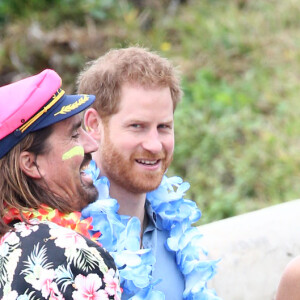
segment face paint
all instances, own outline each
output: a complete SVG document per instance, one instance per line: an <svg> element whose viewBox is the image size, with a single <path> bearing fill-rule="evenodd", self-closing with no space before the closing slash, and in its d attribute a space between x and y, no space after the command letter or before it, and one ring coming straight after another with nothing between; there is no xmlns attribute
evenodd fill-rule
<svg viewBox="0 0 300 300"><path fill-rule="evenodd" d="M84 155L84 150L82 146L76 146L74 147L65 153L63 154L62 159L62 160L66 160L78 155L83 157Z"/></svg>

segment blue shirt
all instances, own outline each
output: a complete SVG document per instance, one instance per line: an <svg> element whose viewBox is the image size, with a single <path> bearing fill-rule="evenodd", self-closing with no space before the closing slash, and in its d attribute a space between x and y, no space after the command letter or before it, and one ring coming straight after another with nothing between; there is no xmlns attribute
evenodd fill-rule
<svg viewBox="0 0 300 300"><path fill-rule="evenodd" d="M144 249L152 249L154 255L156 260L152 274L153 278L153 282L160 281L159 283L154 286L154 289L163 292L166 300L181 300L183 299L182 295L184 290L184 278L182 274L177 266L175 253L168 251L165 247L165 242L169 236L168 232L158 227L156 220L156 215L153 211L148 201L146 201L145 209L148 219L148 223L144 231L143 236L142 244ZM122 300L127 300L134 295L129 295L123 292L122 296Z"/></svg>
<svg viewBox="0 0 300 300"><path fill-rule="evenodd" d="M184 278L176 263L176 257L174 252L171 252L166 249L165 243L170 233L158 227L156 223L156 216L151 207L149 202L146 202L146 211L148 218L148 224L144 232L143 237L143 247L146 249L151 248L156 259L156 261L152 275L154 282L162 278L162 281L156 285L155 285L154 289L161 291L165 294L167 300L181 300L183 299L182 295L184 290Z"/></svg>

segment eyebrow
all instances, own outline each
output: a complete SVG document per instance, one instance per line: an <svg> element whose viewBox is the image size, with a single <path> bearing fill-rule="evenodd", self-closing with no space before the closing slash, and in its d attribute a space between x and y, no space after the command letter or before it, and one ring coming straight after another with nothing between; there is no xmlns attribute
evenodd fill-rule
<svg viewBox="0 0 300 300"><path fill-rule="evenodd" d="M150 123L151 121L152 120L148 121L148 120L146 121L142 119L130 119L126 120L126 123ZM160 122L158 123L160 124L173 123L174 121L174 119L167 119L163 120Z"/></svg>

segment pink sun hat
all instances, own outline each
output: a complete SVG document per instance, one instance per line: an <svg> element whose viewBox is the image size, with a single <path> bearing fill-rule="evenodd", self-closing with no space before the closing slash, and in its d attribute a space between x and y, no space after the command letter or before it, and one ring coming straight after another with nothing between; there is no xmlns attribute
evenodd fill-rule
<svg viewBox="0 0 300 300"><path fill-rule="evenodd" d="M46 127L79 113L91 105L95 99L95 95L67 95L61 88L62 81L60 77L54 70L46 69L40 73L0 88L0 159L5 155L29 133Z"/></svg>

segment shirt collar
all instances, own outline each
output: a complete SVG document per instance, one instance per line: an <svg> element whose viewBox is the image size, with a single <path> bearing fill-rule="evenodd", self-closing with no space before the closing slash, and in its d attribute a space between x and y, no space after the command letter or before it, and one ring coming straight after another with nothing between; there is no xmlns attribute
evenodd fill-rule
<svg viewBox="0 0 300 300"><path fill-rule="evenodd" d="M145 205L145 210L148 217L148 224L145 231L149 229L150 231L152 228L156 228L160 230L162 229L160 227L159 229L157 222L156 223L157 217L157 216L155 212L153 210L149 201L147 199Z"/></svg>

